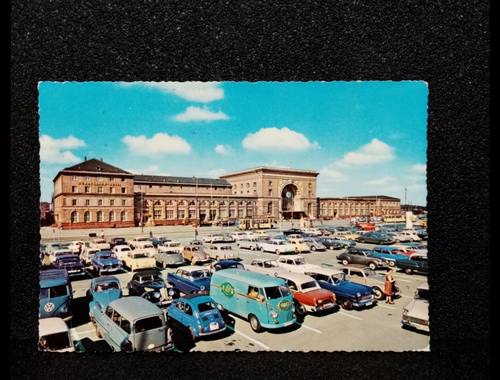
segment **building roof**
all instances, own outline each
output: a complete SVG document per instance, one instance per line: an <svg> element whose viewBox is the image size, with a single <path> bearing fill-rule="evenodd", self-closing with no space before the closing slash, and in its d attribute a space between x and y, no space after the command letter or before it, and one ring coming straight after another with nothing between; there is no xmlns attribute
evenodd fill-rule
<svg viewBox="0 0 500 380"><path fill-rule="evenodd" d="M259 173L285 174L288 175L304 175L315 176L315 177L319 175L319 173L313 170L292 169L288 168L283 168L261 167L247 169L231 173L224 174L219 177L224 178L231 177L244 174Z"/></svg>
<svg viewBox="0 0 500 380"><path fill-rule="evenodd" d="M134 183L145 183L178 184L191 185L195 186L197 184L201 186L205 186L209 185L216 186L224 186L231 187L232 185L227 181L223 179L206 178L186 177L163 176L151 175L144 175L134 175Z"/></svg>
<svg viewBox="0 0 500 380"><path fill-rule="evenodd" d="M111 165L106 163L102 160L92 159L89 160L85 159L85 161L73 166L64 168L63 170L58 173L54 179L54 182L61 174L78 173L94 173L113 174L117 174L131 176L133 174Z"/></svg>

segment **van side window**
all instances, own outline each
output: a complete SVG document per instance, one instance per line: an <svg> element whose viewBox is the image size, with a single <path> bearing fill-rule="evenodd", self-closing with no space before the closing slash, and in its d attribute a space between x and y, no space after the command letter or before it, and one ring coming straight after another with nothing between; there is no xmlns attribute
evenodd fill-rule
<svg viewBox="0 0 500 380"><path fill-rule="evenodd" d="M114 311L111 307L107 306L109 307L106 310L106 314L111 320L113 316L113 311Z"/></svg>
<svg viewBox="0 0 500 380"><path fill-rule="evenodd" d="M253 298L257 298L258 294L259 294L258 290L259 289L252 286L249 286L249 288L248 295Z"/></svg>

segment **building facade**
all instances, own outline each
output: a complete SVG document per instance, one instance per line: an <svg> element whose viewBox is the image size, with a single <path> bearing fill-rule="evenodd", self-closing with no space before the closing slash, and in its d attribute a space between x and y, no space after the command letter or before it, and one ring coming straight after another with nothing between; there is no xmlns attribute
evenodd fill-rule
<svg viewBox="0 0 500 380"><path fill-rule="evenodd" d="M64 229L101 228L119 227L198 224L231 221L242 218L307 219L321 218L325 219L392 214L397 214L401 212L399 199L383 196L351 197L347 198L317 198L316 193L318 172L310 170L300 170L280 168L260 167L222 175L219 179L144 175L133 174L96 159L85 160L84 162L60 171L54 179L54 194L53 198L55 226Z"/></svg>

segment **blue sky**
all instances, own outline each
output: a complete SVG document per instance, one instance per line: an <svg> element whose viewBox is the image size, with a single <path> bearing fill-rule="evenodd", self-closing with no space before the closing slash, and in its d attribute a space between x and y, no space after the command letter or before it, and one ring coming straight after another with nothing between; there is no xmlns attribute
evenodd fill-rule
<svg viewBox="0 0 500 380"><path fill-rule="evenodd" d="M135 174L168 175L175 176L217 178L222 174L262 166L314 170L318 172L317 197L338 197L372 195L384 195L396 197L415 205L426 205L427 100L429 87L422 81L383 82L369 81L365 82L63 82L39 82L39 112L41 201L50 202L53 191L53 180L59 171L87 159L96 158Z"/></svg>

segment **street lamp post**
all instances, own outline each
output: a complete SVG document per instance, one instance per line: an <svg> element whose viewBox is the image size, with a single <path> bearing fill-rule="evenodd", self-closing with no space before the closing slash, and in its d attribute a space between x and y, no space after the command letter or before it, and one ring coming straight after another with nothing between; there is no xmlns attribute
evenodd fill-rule
<svg viewBox="0 0 500 380"><path fill-rule="evenodd" d="M141 189L141 210L140 221L141 229L141 233L143 233L143 194L144 194L142 190L142 187Z"/></svg>

